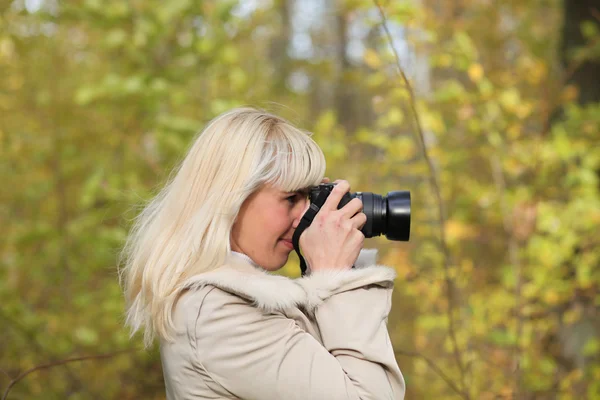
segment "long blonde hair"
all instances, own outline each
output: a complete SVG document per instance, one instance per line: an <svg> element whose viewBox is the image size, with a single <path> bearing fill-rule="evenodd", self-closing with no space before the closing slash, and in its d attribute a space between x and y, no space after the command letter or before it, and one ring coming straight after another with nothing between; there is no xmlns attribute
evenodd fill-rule
<svg viewBox="0 0 600 400"><path fill-rule="evenodd" d="M311 134L300 130L278 116L252 108L236 108L213 119L194 141L186 156L165 186L137 217L120 256L120 277L126 300L126 324L131 327L132 335L140 329L144 329L144 344L149 347L156 335L170 341L174 333L172 311L187 279L195 275L212 270L222 265L230 251L230 232L243 202L255 191L265 184L272 184L286 191L294 191L321 183L325 170L325 159L320 147L311 139Z"/></svg>

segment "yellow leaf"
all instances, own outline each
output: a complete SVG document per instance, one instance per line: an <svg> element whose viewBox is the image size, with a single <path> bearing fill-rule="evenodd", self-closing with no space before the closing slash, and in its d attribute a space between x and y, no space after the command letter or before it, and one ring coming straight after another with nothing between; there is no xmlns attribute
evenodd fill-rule
<svg viewBox="0 0 600 400"><path fill-rule="evenodd" d="M527 103L523 102L519 106L515 112L516 114L520 119L524 119L530 115L533 110L533 106L531 103Z"/></svg>
<svg viewBox="0 0 600 400"><path fill-rule="evenodd" d="M462 272L466 274L468 274L472 272L474 268L474 265L472 260L470 259L465 259L461 261Z"/></svg>
<svg viewBox="0 0 600 400"><path fill-rule="evenodd" d="M477 230L474 226L466 224L460 221L454 220L448 220L445 228L447 236L450 241L463 239L472 238L477 236Z"/></svg>
<svg viewBox="0 0 600 400"><path fill-rule="evenodd" d="M458 118L462 121L465 121L470 119L474 116L475 112L475 111L474 107L469 104L465 104L457 110L457 114Z"/></svg>
<svg viewBox="0 0 600 400"><path fill-rule="evenodd" d="M13 42L8 38L2 38L0 41L0 59L6 59L10 58L14 55L15 51L15 46Z"/></svg>
<svg viewBox="0 0 600 400"><path fill-rule="evenodd" d="M560 297L557 291L552 289L549 289L544 295L544 299L548 305L555 305L559 303L560 301Z"/></svg>
<svg viewBox="0 0 600 400"><path fill-rule="evenodd" d="M509 128L507 130L507 134L510 139L514 140L518 138L520 138L519 137L521 133L521 125L517 124L511 124Z"/></svg>
<svg viewBox="0 0 600 400"><path fill-rule="evenodd" d="M406 263L400 263L395 265L395 269L399 277L403 279L409 279L415 275L415 271L410 264Z"/></svg>
<svg viewBox="0 0 600 400"><path fill-rule="evenodd" d="M397 108L398 107L393 107L388 113L388 120L391 126L392 125L400 125L403 121L404 117L402 112L401 109Z"/></svg>
<svg viewBox="0 0 600 400"><path fill-rule="evenodd" d="M504 385L500 390L500 396L506 398L512 398L514 394L513 391L513 389L509 386Z"/></svg>
<svg viewBox="0 0 600 400"><path fill-rule="evenodd" d="M452 56L448 54L443 54L439 56L438 61L440 67L450 67L452 64L452 60L453 62Z"/></svg>
<svg viewBox="0 0 600 400"><path fill-rule="evenodd" d="M328 134L332 132L336 125L336 116L333 111L329 110L322 114L317 121L314 127L314 131L318 133L324 134Z"/></svg>
<svg viewBox="0 0 600 400"><path fill-rule="evenodd" d="M526 75L527 80L534 85L538 84L546 78L548 70L545 64L541 62L535 62L531 67Z"/></svg>
<svg viewBox="0 0 600 400"><path fill-rule="evenodd" d="M411 263L407 252L403 250L399 249L394 249L387 253L386 257L381 261L386 265L392 265L394 266L399 277L405 279L413 277L415 275L416 271L414 267Z"/></svg>
<svg viewBox="0 0 600 400"><path fill-rule="evenodd" d="M427 348L428 343L428 339L426 335L420 334L422 335L417 335L415 339L415 347L419 350L423 350Z"/></svg>
<svg viewBox="0 0 600 400"><path fill-rule="evenodd" d="M579 91L577 87L573 85L568 85L563 91L561 95L563 101L567 101L566 102L575 100L578 96L579 95Z"/></svg>
<svg viewBox="0 0 600 400"><path fill-rule="evenodd" d="M518 90L514 88L505 90L501 94L499 100L501 104L505 109L510 110L515 110L521 101L520 94Z"/></svg>
<svg viewBox="0 0 600 400"><path fill-rule="evenodd" d="M378 54L372 49L367 49L364 54L364 60L366 64L370 67L374 69L376 69L380 67L382 63L380 58Z"/></svg>
<svg viewBox="0 0 600 400"><path fill-rule="evenodd" d="M475 83L479 82L482 78L484 73L483 67L478 63L474 63L469 66L468 71L469 78Z"/></svg>

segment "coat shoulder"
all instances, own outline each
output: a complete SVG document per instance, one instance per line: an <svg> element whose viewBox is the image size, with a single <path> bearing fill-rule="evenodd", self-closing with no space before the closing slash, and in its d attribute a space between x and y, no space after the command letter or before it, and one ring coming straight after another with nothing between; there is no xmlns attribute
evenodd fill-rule
<svg viewBox="0 0 600 400"><path fill-rule="evenodd" d="M260 270L250 265L229 264L218 268L212 271L200 274L189 279L185 284L188 290L198 290L205 287L214 287L233 296L246 300L246 302L266 311L283 310L296 307L304 302L306 296L303 288L291 279L283 276L273 275L264 270Z"/></svg>
<svg viewBox="0 0 600 400"><path fill-rule="evenodd" d="M223 289L218 286L210 284L207 284L200 287L186 290L182 295L175 307L177 314L182 314L188 316L193 316L197 319L201 310L216 309L228 305L235 305L252 306L252 301L236 294Z"/></svg>

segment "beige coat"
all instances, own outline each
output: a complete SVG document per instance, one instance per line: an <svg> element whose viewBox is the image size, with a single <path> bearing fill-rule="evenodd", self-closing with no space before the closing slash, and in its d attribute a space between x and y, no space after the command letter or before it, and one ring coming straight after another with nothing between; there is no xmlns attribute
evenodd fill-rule
<svg viewBox="0 0 600 400"><path fill-rule="evenodd" d="M174 342L161 341L161 356L168 400L201 399L288 400L403 399L405 390L404 380L396 361L387 329L387 317L390 310L394 270L374 264L376 252L363 250L354 270L318 272L299 279L292 279L270 274L237 256L232 256L224 266L196 277L189 284L189 289L182 296L174 309L174 323L179 331Z"/></svg>

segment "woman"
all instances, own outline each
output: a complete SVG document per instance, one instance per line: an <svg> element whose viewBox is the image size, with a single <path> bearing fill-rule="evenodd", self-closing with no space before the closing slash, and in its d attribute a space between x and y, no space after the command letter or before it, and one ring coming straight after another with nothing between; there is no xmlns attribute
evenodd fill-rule
<svg viewBox="0 0 600 400"><path fill-rule="evenodd" d="M300 238L300 246L311 272L304 277L292 279L270 274L285 264L292 249L292 235L308 205L306 190L322 182L325 169L324 154L309 135L276 116L249 107L230 111L214 119L197 138L174 176L162 191L140 214L124 249L124 267L121 272L127 303L127 322L135 332L143 328L146 346L158 335L168 399L253 399L268 400L403 399L404 380L396 362L387 329L394 270L376 265L373 252L361 251L364 237L360 230L366 220L360 199L355 199L337 211L340 199L350 188L347 182L340 180L313 222Z"/></svg>

